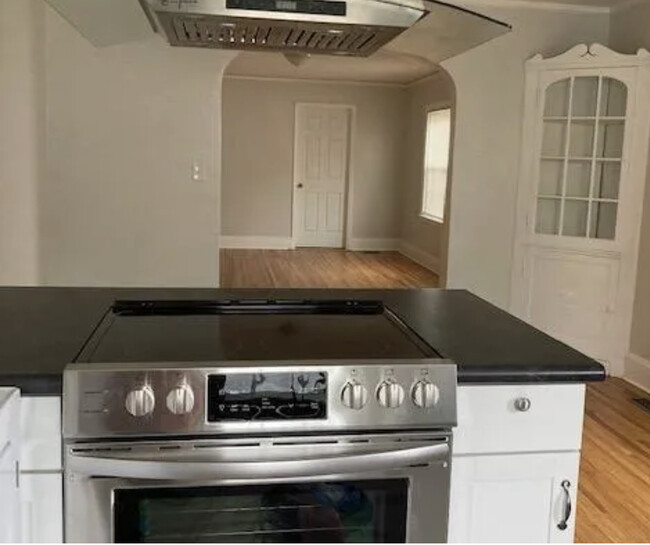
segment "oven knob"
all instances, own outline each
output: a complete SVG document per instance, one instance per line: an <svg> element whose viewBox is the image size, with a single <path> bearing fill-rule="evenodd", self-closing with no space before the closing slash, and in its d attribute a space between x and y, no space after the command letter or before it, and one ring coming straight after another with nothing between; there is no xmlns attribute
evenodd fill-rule
<svg viewBox="0 0 650 545"><path fill-rule="evenodd" d="M427 380L420 380L413 385L411 392L412 401L417 406L421 408L429 408L434 407L438 403L440 396L439 388L433 383Z"/></svg>
<svg viewBox="0 0 650 545"><path fill-rule="evenodd" d="M168 394L166 400L166 405L170 412L176 415L183 415L191 413L194 407L195 400L192 388L186 384L182 384L171 390Z"/></svg>
<svg viewBox="0 0 650 545"><path fill-rule="evenodd" d="M367 402L368 396L367 389L361 384L357 382L348 382L343 388L341 394L341 402L347 407L351 409L359 410L363 408Z"/></svg>
<svg viewBox="0 0 650 545"><path fill-rule="evenodd" d="M127 395L125 401L125 408L133 417L141 417L152 413L155 406L155 398L154 393L150 386L146 385L130 391Z"/></svg>
<svg viewBox="0 0 650 545"><path fill-rule="evenodd" d="M386 408L397 408L403 403L405 395L403 387L399 384L391 380L381 382L377 390L377 399L380 405Z"/></svg>

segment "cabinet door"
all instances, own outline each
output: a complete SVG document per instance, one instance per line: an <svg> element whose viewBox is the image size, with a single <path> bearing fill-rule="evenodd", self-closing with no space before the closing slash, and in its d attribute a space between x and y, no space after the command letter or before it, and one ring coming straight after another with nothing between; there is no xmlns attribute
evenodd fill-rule
<svg viewBox="0 0 650 545"><path fill-rule="evenodd" d="M21 514L22 522L22 537L24 543L61 543L63 539L63 501L62 478L61 473L29 473L20 475Z"/></svg>
<svg viewBox="0 0 650 545"><path fill-rule="evenodd" d="M579 452L530 454L454 457L452 465L452 475L449 538L449 542L553 543L572 542L575 528L575 506L579 461ZM568 517L569 499L571 507Z"/></svg>
<svg viewBox="0 0 650 545"><path fill-rule="evenodd" d="M20 525L18 483L17 475L19 451L19 429L17 424L19 416L19 396L17 391L6 393L0 393L0 398L4 398L4 402L0 400L0 543L15 542L20 540Z"/></svg>

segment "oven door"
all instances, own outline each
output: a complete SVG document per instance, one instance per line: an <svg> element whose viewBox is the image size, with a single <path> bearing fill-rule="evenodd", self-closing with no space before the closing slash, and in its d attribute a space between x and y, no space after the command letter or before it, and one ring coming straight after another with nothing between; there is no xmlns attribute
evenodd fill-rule
<svg viewBox="0 0 650 545"><path fill-rule="evenodd" d="M450 450L448 435L415 434L262 439L239 441L182 441L178 442L69 446L66 453L66 541L78 542L446 542L449 498Z"/></svg>

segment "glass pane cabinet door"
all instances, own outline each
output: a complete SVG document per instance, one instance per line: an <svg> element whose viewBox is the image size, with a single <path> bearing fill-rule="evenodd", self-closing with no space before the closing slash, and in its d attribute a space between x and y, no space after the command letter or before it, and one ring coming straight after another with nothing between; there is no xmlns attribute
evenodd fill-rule
<svg viewBox="0 0 650 545"><path fill-rule="evenodd" d="M619 200L619 191L627 109L627 87L622 81L603 76L576 76L555 82L546 89L545 98L535 226L535 232L539 234L610 240L615 239Z"/></svg>

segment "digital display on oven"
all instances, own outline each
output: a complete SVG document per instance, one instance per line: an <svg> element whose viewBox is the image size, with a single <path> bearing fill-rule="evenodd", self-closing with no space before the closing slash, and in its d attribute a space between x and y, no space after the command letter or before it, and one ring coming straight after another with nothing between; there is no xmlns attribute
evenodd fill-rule
<svg viewBox="0 0 650 545"><path fill-rule="evenodd" d="M320 420L327 418L327 372L290 372L288 373L245 373L217 374L208 376L207 401L209 422L245 421Z"/></svg>

